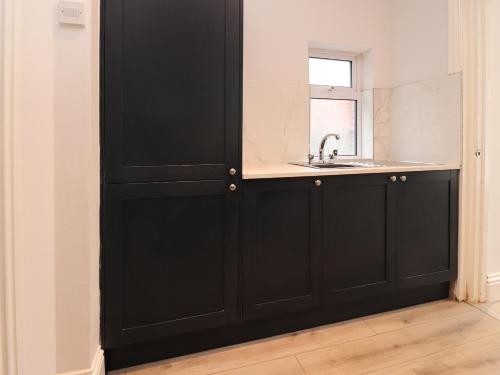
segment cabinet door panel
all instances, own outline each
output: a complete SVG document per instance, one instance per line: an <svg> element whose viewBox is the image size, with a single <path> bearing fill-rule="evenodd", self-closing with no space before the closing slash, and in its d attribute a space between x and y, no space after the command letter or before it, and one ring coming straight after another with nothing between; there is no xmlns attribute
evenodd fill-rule
<svg viewBox="0 0 500 375"><path fill-rule="evenodd" d="M139 184L106 186L105 190L107 235L104 242L106 347L133 343L219 325L232 321L236 316L237 215L236 193L228 193L225 182Z"/></svg>
<svg viewBox="0 0 500 375"><path fill-rule="evenodd" d="M363 175L361 176L346 176L332 177L325 180L323 194L323 262L324 302L329 303L351 300L380 293L388 292L394 289L395 282L394 263L394 247L392 218L394 214L394 201L393 197L394 185L388 182L387 175Z"/></svg>
<svg viewBox="0 0 500 375"><path fill-rule="evenodd" d="M245 317L251 318L305 309L313 306L319 302L318 284L320 268L319 238L320 224L320 189L315 187L311 180L291 180L251 182L245 189L244 236L243 248Z"/></svg>
<svg viewBox="0 0 500 375"><path fill-rule="evenodd" d="M182 180L224 179L230 167L239 169L240 87L240 0L106 0L104 15L104 83L106 182L148 182Z"/></svg>
<svg viewBox="0 0 500 375"><path fill-rule="evenodd" d="M397 253L398 287L402 289L452 280L456 273L457 235L457 173L446 171L407 174L407 182L400 183L398 191L397 240Z"/></svg>

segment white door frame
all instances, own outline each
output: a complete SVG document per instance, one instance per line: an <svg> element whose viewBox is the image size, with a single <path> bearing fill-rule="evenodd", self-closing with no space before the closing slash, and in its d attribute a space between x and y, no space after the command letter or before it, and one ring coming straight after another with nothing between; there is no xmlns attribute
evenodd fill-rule
<svg viewBox="0 0 500 375"><path fill-rule="evenodd" d="M55 17L55 0L48 3L35 0L0 0L3 12L0 24L2 31L0 38L0 103L2 109L0 116L0 217L0 328L2 332L0 340L1 356L0 372L11 375L24 374L54 374L56 369L55 314L55 280L54 227L55 217L53 208L54 144L53 122L51 117L53 96L50 76L42 76L42 72L51 73L53 50L44 44L52 37L53 24L43 23L44 18ZM37 47L37 59L29 58L33 46ZM41 17L40 25L32 24L37 17ZM47 98L46 106L38 102L43 97ZM40 36L36 41L31 38L38 32ZM41 82L32 83L39 77Z"/></svg>
<svg viewBox="0 0 500 375"><path fill-rule="evenodd" d="M484 129L484 93L483 88L485 67L484 62L484 20L485 4L484 0L449 0L449 73L463 72L463 143L462 152L463 158L460 182L459 255L459 269L457 282L455 286L455 294L458 299L473 302L481 302L485 300L486 281L485 262L485 250L483 242L484 205L484 191L483 187L484 173L483 145Z"/></svg>
<svg viewBox="0 0 500 375"><path fill-rule="evenodd" d="M13 43L15 11L15 0L3 0L0 4L0 36L0 141L0 231L0 372L7 374L17 374L17 343L15 311L15 292L13 230L13 191L12 187L13 179L12 149L13 117L12 97L13 93Z"/></svg>

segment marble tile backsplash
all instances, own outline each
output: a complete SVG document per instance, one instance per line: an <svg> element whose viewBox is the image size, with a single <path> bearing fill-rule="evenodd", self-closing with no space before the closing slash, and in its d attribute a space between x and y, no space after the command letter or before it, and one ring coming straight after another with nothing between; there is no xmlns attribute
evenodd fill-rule
<svg viewBox="0 0 500 375"><path fill-rule="evenodd" d="M363 142L363 157L385 160L461 163L462 105L462 74L454 74L423 82L406 85L391 89L381 89L367 90L362 92ZM310 91L309 85L291 83L246 81L244 85L243 114L243 163L306 161L309 150L309 129L310 115L309 111Z"/></svg>
<svg viewBox="0 0 500 375"><path fill-rule="evenodd" d="M427 81L403 86L392 89L388 99L386 93L381 93L380 108L382 109L379 118L375 123L377 134L381 135L380 142L375 138L376 143L388 145L387 159L392 160L446 163L460 163L462 158L462 74L454 74ZM384 113L389 101L389 114L388 119ZM385 129L389 122L389 132Z"/></svg>
<svg viewBox="0 0 500 375"><path fill-rule="evenodd" d="M372 159L374 155L374 145L373 141L374 137L374 114L373 110L374 102L374 90L366 90L362 92L361 103L362 120L363 124L362 129L362 140L361 144L362 148L362 154L363 158Z"/></svg>
<svg viewBox="0 0 500 375"><path fill-rule="evenodd" d="M373 154L375 159L382 160L387 160L390 158L391 116L391 105L392 89L373 89Z"/></svg>
<svg viewBox="0 0 500 375"><path fill-rule="evenodd" d="M279 162L306 161L309 150L309 111L310 89L309 85L277 82L264 82L248 81L244 83L243 116L243 163L266 162Z"/></svg>

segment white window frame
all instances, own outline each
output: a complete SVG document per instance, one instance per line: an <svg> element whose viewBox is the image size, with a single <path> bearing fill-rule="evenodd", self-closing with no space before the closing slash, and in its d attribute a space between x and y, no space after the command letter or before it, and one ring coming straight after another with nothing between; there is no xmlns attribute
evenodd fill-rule
<svg viewBox="0 0 500 375"><path fill-rule="evenodd" d="M310 84L310 99L352 100L356 101L356 155L352 156L339 156L340 159L359 159L363 158L362 151L362 104L361 99L362 95L361 56L358 54L352 53L318 49L309 49L309 58L318 58L334 60L349 61L351 64L351 87L346 87L322 85L316 85Z"/></svg>

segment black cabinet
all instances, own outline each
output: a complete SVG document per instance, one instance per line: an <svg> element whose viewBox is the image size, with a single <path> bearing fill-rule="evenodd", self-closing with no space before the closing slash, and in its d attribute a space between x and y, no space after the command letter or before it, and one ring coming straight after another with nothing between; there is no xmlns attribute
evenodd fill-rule
<svg viewBox="0 0 500 375"><path fill-rule="evenodd" d="M239 191L230 191L229 184L240 185L241 163L242 0L102 0L101 75L102 110L101 115L103 196L102 256L104 347L110 349L228 324L238 318L237 289L239 230Z"/></svg>
<svg viewBox="0 0 500 375"><path fill-rule="evenodd" d="M457 275L458 171L430 171L408 173L351 175L279 179L138 183L105 185L103 205L103 303L104 343L109 368L116 368L260 338L448 297L450 283ZM229 189L233 183L238 189Z"/></svg>
<svg viewBox="0 0 500 375"><path fill-rule="evenodd" d="M411 288L415 288L452 281L456 274L457 259L458 171L431 171L402 174L370 174L322 177L317 179L321 184L315 185L316 179L299 179L261 180L246 182L244 201L243 254L244 302L244 317L250 318L279 314L309 308L318 304L318 294L325 305L337 304Z"/></svg>
<svg viewBox="0 0 500 375"><path fill-rule="evenodd" d="M108 364L117 367L189 352L307 327L445 297L450 282L457 274L458 171L297 178L246 181L241 183L242 0L102 0L101 106L102 164L102 291L103 343ZM244 210L240 218L240 203Z"/></svg>
<svg viewBox="0 0 500 375"><path fill-rule="evenodd" d="M322 228L323 248L323 299L325 303L335 303L390 292L395 289L395 245L394 241L395 193L396 185L390 182L386 175L361 175L323 178L323 224Z"/></svg>
<svg viewBox="0 0 500 375"><path fill-rule="evenodd" d="M237 316L238 211L238 193L229 191L227 183L218 181L111 185L105 186L103 241L104 253L104 320L106 349L226 324L235 320Z"/></svg>
<svg viewBox="0 0 500 375"><path fill-rule="evenodd" d="M457 262L458 212L458 172L444 171L442 172L412 173L398 176L396 229L397 265L398 289L412 288L451 280L456 276Z"/></svg>
<svg viewBox="0 0 500 375"><path fill-rule="evenodd" d="M321 189L314 185L314 181L309 179L287 179L285 180L272 180L250 181L246 183L244 195L243 242L243 278L244 318L249 319L307 309L320 304L321 231Z"/></svg>
<svg viewBox="0 0 500 375"><path fill-rule="evenodd" d="M323 178L323 300L327 303L342 302L394 291L420 287L451 281L456 277L457 268L458 210L458 171L431 171L382 175L364 175Z"/></svg>
<svg viewBox="0 0 500 375"><path fill-rule="evenodd" d="M242 61L241 0L103 0L103 43L102 66L104 161L104 178L107 183L219 179L227 178L230 168L236 169L236 177L240 177L241 81Z"/></svg>

